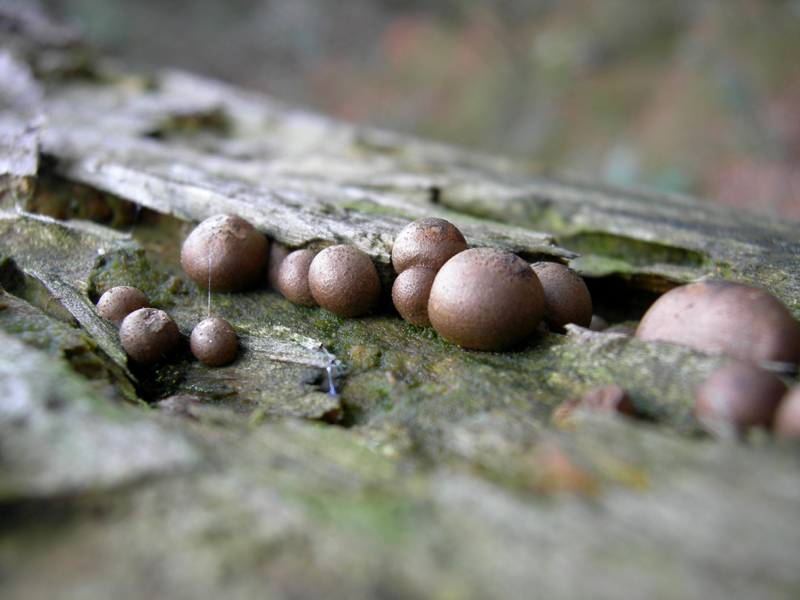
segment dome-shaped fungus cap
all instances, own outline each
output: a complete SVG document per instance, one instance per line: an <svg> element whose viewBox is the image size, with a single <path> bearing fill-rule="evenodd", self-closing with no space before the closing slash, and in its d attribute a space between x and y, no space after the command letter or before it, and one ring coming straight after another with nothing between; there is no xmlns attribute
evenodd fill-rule
<svg viewBox="0 0 800 600"><path fill-rule="evenodd" d="M216 292L230 292L239 291L256 285L262 281L269 253L269 243L266 237L245 220L235 215L219 214L202 221L189 235L184 242L181 252L181 265L188 276L200 286L211 289Z"/></svg>
<svg viewBox="0 0 800 600"><path fill-rule="evenodd" d="M369 256L352 246L342 244L329 247L319 252L310 264L308 277L311 293L320 306L332 313L342 317L352 317L362 315L370 310L380 296L380 283L377 272Z"/></svg>
<svg viewBox="0 0 800 600"><path fill-rule="evenodd" d="M540 281L527 262L510 252L489 248L475 248L457 254L446 263L437 274L431 289L428 306L428 313L432 326L442 338L455 344L476 350L503 350L520 344L536 330L544 310L544 293Z"/></svg>
<svg viewBox="0 0 800 600"><path fill-rule="evenodd" d="M777 408L773 422L773 427L776 434L787 437L800 438L800 383L790 389L782 398Z"/></svg>
<svg viewBox="0 0 800 600"><path fill-rule="evenodd" d="M168 356L177 345L180 340L180 333L176 324L165 312L154 308L141 308L131 313L124 318L120 326L119 334L121 343L128 356L134 361L141 364L149 364Z"/></svg>
<svg viewBox="0 0 800 600"><path fill-rule="evenodd" d="M195 357L203 363L209 366L222 366L234 360L238 354L238 343L234 329L226 320L219 318L207 318L196 325L190 336L190 348Z"/></svg>
<svg viewBox="0 0 800 600"><path fill-rule="evenodd" d="M418 266L406 269L396 278L392 288L392 295L393 303L403 319L415 326L424 327L430 327L431 323L428 314L428 303L430 292L436 273L433 269Z"/></svg>
<svg viewBox="0 0 800 600"><path fill-rule="evenodd" d="M702 382L695 391L695 416L702 425L711 432L724 432L728 428L740 434L755 426L770 427L778 403L786 391L786 386L777 376L750 363L742 362L735 362L717 369Z"/></svg>
<svg viewBox="0 0 800 600"><path fill-rule="evenodd" d="M402 273L405 269L415 266L422 266L437 270L453 256L467 249L466 240L461 232L451 223L443 219L430 217L417 220L406 226L397 237L393 245L391 257L393 266L397 273Z"/></svg>
<svg viewBox="0 0 800 600"><path fill-rule="evenodd" d="M727 355L748 361L766 361L796 364L800 358L800 330L787 309L769 293L747 285L728 281L712 280L677 287L660 297L647 311L636 330L636 337L649 340L658 340L690 347L705 353Z"/></svg>
<svg viewBox="0 0 800 600"><path fill-rule="evenodd" d="M119 326L123 319L132 312L141 308L149 307L149 301L146 295L137 288L129 286L117 286L111 288L101 295L97 303L97 309L100 316Z"/></svg>
<svg viewBox="0 0 800 600"><path fill-rule="evenodd" d="M278 271L277 280L278 289L284 297L295 303L306 306L316 306L317 302L312 295L309 285L309 267L317 253L307 248L289 253L282 262Z"/></svg>
<svg viewBox="0 0 800 600"><path fill-rule="evenodd" d="M573 270L561 264L552 262L538 262L531 265L541 282L545 296L545 308L543 318L554 332L563 333L565 325L570 323L589 328L592 322L592 300L588 289L582 278Z"/></svg>

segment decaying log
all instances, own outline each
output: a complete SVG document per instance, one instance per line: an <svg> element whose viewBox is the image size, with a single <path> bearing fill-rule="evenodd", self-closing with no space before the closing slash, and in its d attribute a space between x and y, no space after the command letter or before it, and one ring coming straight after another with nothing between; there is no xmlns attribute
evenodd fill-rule
<svg viewBox="0 0 800 600"><path fill-rule="evenodd" d="M583 271L601 310L618 322L633 322L655 294L697 277L720 276L761 286L779 297L800 321L800 226L693 199L550 178L529 173L511 161L335 121L203 77L167 70L142 76L96 56L78 35L30 9L2 2L0 22L8 40L0 55L0 593L3 598L112 597L439 598L795 598L800 591L800 447L758 430L746 440L712 440L701 433L692 415L695 385L727 359L679 347L569 326L567 336L541 332L514 352L486 353L461 349L399 319L387 298L365 318L341 319L321 309L295 306L265 286L242 294L207 294L182 274L175 255L193 222L228 211L245 217L276 242L292 247L350 243L370 254L386 291L394 276L389 259L393 238L409 221L422 216L443 216L460 226L470 245L507 248L530 260L566 261ZM128 364L114 327L99 317L93 303L103 290L122 284L137 286L178 322L185 343L168 360L151 368ZM241 356L227 367L209 368L192 358L184 338L208 312L229 319L239 334ZM549 422L554 408L579 393L613 383L625 387L637 416L577 414L563 430ZM201 398L184 416L163 415L152 403L177 392Z"/></svg>

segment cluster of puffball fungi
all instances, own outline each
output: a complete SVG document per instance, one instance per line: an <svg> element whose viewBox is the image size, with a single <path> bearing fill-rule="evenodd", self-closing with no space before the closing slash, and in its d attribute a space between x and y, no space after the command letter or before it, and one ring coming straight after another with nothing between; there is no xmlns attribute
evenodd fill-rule
<svg viewBox="0 0 800 600"><path fill-rule="evenodd" d="M451 222L438 218L424 218L408 224L396 238L390 257L397 276L392 287L392 300L401 317L416 327L432 327L444 340L472 350L501 351L523 345L539 328L563 334L568 323L595 329L591 296L585 282L576 272L557 262L529 263L511 252L492 248L468 248L465 237ZM800 330L786 307L765 291L743 284L718 279L678 286L658 299L645 313L634 333L637 338L683 345L704 353L731 356L731 361L713 373L695 389L695 417L708 431L722 435L743 435L753 426L773 429L781 435L800 437L800 384L790 389L776 372L795 373L800 359ZM271 242L248 222L236 215L216 215L201 222L187 237L181 250L181 265L189 277L207 291L232 293L260 285L267 270L270 282L290 301L305 306L319 306L340 317L356 317L371 311L381 293L379 277L370 257L353 246L337 244L317 252L311 249L289 250ZM98 313L119 327L120 340L128 356L137 364L148 364L166 358L180 340L178 328L166 312L150 307L147 297L134 287L120 286L104 292L97 304ZM208 317L193 329L189 346L198 360L212 367L232 362L238 354L237 334L226 320ZM563 412L568 413L577 404L593 405L620 412L635 412L622 387L611 386L575 398Z"/></svg>
<svg viewBox="0 0 800 600"><path fill-rule="evenodd" d="M470 349L490 351L506 350L523 344L544 323L551 331L562 332L565 324L572 323L588 328L592 317L592 303L588 289L578 274L560 263L543 262L531 265L511 252L493 248L468 248L464 235L452 224L440 218L425 218L411 223L397 236L392 251L392 264L398 274L392 289L392 298L399 313L409 323L422 327L430 326L445 340Z"/></svg>
<svg viewBox="0 0 800 600"><path fill-rule="evenodd" d="M663 295L648 309L636 329L635 337L687 346L703 353L730 356L732 361L710 374L695 390L695 414L699 422L709 431L722 437L741 436L753 427L763 427L785 436L800 437L800 384L789 390L781 378L772 371L794 373L800 360L800 330L786 307L769 293L744 284L723 280L707 280L677 287Z"/></svg>

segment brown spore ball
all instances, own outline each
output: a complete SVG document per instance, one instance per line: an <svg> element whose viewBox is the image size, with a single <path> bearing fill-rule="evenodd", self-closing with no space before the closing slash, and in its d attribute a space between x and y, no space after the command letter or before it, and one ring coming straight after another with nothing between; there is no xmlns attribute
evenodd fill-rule
<svg viewBox="0 0 800 600"><path fill-rule="evenodd" d="M571 323L588 328L592 321L592 300L588 289L582 278L573 270L561 264L553 262L538 262L531 265L541 282L545 296L545 308L543 318L554 332L565 333L564 325Z"/></svg>
<svg viewBox="0 0 800 600"><path fill-rule="evenodd" d="M192 419L196 419L191 411L192 407L202 404L201 400L197 396L179 394L164 398L156 403L156 405L162 413L167 415L188 417Z"/></svg>
<svg viewBox="0 0 800 600"><path fill-rule="evenodd" d="M180 340L180 333L176 324L164 311L153 308L141 308L131 313L123 319L119 331L120 341L127 355L135 362L141 364L150 364L168 356L177 345Z"/></svg>
<svg viewBox="0 0 800 600"><path fill-rule="evenodd" d="M476 248L461 252L449 260L438 272L431 289L428 305L428 314L433 327L441 337L450 342L470 349L499 351L519 345L535 332L540 322L545 306L544 291L538 278L527 262L510 252L491 248Z"/></svg>
<svg viewBox="0 0 800 600"><path fill-rule="evenodd" d="M590 324L589 329L596 332L600 332L604 331L609 328L609 324L604 318L596 314L592 316Z"/></svg>
<svg viewBox="0 0 800 600"><path fill-rule="evenodd" d="M181 251L181 265L188 276L199 285L215 292L231 292L240 291L257 285L262 281L269 253L269 242L266 237L245 220L235 215L221 214L210 217L199 224L189 235L184 242Z"/></svg>
<svg viewBox="0 0 800 600"><path fill-rule="evenodd" d="M286 246L274 242L270 244L267 268L267 280L271 288L275 290L279 290L278 281L278 272L283 261L290 251Z"/></svg>
<svg viewBox="0 0 800 600"><path fill-rule="evenodd" d="M695 415L699 422L709 431L723 433L728 429L741 435L754 426L770 427L780 399L786 391L786 386L777 376L750 363L734 362L717 369L702 382L695 391Z"/></svg>
<svg viewBox="0 0 800 600"><path fill-rule="evenodd" d="M787 309L769 293L741 283L719 280L712 280L679 286L664 294L650 307L641 320L636 331L636 338L662 341L687 346L705 353L727 355L746 361L764 361L797 364L800 359L800 330Z"/></svg>
<svg viewBox="0 0 800 600"><path fill-rule="evenodd" d="M555 409L551 418L552 422L558 426L562 426L569 423L578 409L588 409L600 413L616 413L625 414L630 416L634 415L633 405L626 391L618 383L607 386L590 390L568 400Z"/></svg>
<svg viewBox="0 0 800 600"><path fill-rule="evenodd" d="M141 308L149 307L149 301L147 297L143 292L136 288L131 286L118 286L111 288L101 295L97 303L97 309L100 316L119 326L124 318L132 312Z"/></svg>
<svg viewBox="0 0 800 600"><path fill-rule="evenodd" d="M406 269L396 278L392 288L392 297L394 305L404 320L415 326L424 327L430 327L431 323L428 314L428 303L430 291L437 272L432 269L418 266Z"/></svg>
<svg viewBox="0 0 800 600"><path fill-rule="evenodd" d="M773 426L775 433L781 436L800 439L800 384L794 386L784 395L779 404L774 417Z"/></svg>
<svg viewBox="0 0 800 600"><path fill-rule="evenodd" d="M226 320L219 318L207 318L196 325L190 336L190 348L195 357L206 365L215 367L224 365L233 361L238 356L238 343L235 331L231 325Z"/></svg>
<svg viewBox="0 0 800 600"><path fill-rule="evenodd" d="M306 249L293 251L285 257L279 269L277 279L278 288L282 295L291 301L304 306L316 306L317 302L312 295L309 285L309 267L317 253L312 250Z"/></svg>
<svg viewBox="0 0 800 600"><path fill-rule="evenodd" d="M309 268L308 278L312 295L321 307L338 316L351 317L362 315L369 311L378 299L381 287L377 272L369 256L352 246L342 244L325 248L314 257Z"/></svg>
<svg viewBox="0 0 800 600"><path fill-rule="evenodd" d="M449 259L467 248L466 240L460 230L451 223L443 219L430 217L417 220L406 226L397 237L393 245L391 256L392 263L396 272L400 273L413 266L422 266L435 270L440 269Z"/></svg>

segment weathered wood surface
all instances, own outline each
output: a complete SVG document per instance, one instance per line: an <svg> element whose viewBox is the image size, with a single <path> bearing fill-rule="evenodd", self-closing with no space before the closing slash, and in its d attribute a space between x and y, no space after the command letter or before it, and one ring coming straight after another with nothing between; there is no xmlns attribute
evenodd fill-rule
<svg viewBox="0 0 800 600"><path fill-rule="evenodd" d="M689 199L555 180L526 173L509 162L384 132L353 127L192 75L166 71L143 77L109 66L92 54L76 35L33 12L1 4L0 15L9 35L0 57L0 452L0 597L11 598L269 597L274 598L797 598L800 586L800 448L759 432L745 443L699 437L692 415L692 388L723 359L676 347L572 328L568 335L540 334L516 353L464 351L402 321L386 301L368 318L348 319L293 305L266 288L235 295L212 294L212 311L235 324L243 350L236 363L216 370L201 366L183 346L169 363L146 369L128 367L114 328L98 317L92 301L112 284L137 284L187 332L206 312L206 295L182 276L174 255L190 224L217 212L236 211L277 241L290 246L350 242L370 254L389 285L391 240L409 220L437 214L458 223L471 244L510 248L529 259L548 258L580 266L617 320L635 319L650 291L711 274L759 284L781 298L800 320L800 226ZM628 389L641 420L582 415L568 431L550 425L552 408L579 391L617 381ZM192 418L166 416L145 403L179 391L203 397ZM131 237L122 223L134 214L133 202L163 216L139 219ZM327 365L336 373L337 395L323 392ZM101 216L106 225L62 218Z"/></svg>

